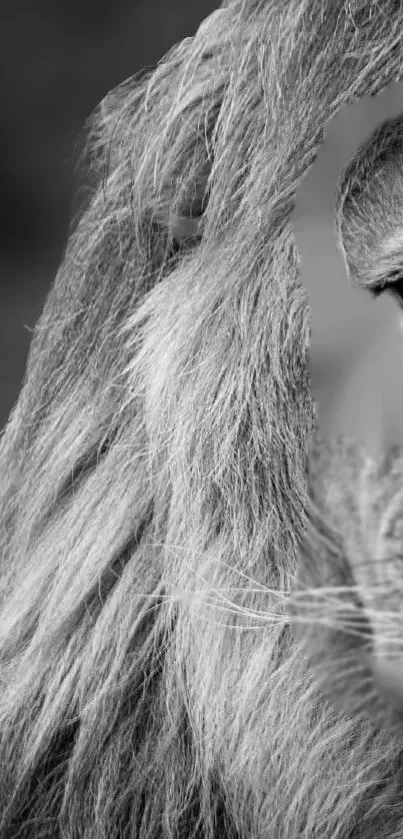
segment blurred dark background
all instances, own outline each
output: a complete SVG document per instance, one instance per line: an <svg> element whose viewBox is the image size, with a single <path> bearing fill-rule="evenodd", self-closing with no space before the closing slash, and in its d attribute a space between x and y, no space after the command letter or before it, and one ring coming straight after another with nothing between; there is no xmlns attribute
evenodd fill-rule
<svg viewBox="0 0 403 839"><path fill-rule="evenodd" d="M2 209L0 231L0 425L2 429L18 396L33 328L42 310L46 294L57 270L66 241L72 202L74 151L86 118L108 91L146 65L156 64L174 43L195 33L201 21L219 5L219 0L116 0L112 3L101 0L2 0L0 11L0 174Z"/></svg>

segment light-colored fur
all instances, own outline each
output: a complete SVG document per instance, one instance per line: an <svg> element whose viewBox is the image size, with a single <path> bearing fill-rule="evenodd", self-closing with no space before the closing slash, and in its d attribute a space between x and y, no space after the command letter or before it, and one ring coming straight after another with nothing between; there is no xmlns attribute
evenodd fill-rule
<svg viewBox="0 0 403 839"><path fill-rule="evenodd" d="M310 563L326 563L328 550L347 571L336 580L341 598L351 570L343 546L307 496L307 453L314 417L307 372L308 310L291 233L293 197L304 172L313 161L326 124L344 103L378 91L402 73L403 5L395 0L232 0L204 21L196 35L175 46L156 68L130 80L106 99L92 119L85 165L90 188L82 215L73 224L66 254L35 331L22 390L0 445L0 839L158 839L233 839L350 839L356 837L397 839L403 835L402 746L396 730L373 721L350 700L346 709L324 697L320 679L323 659L309 648L309 626L303 619L303 598L326 594L322 577L310 578ZM328 455L328 468L350 468L357 483L361 474L355 452ZM308 662L291 632L287 602L295 581L294 618L308 644ZM300 576L295 580L298 545L305 537ZM186 222L194 212L202 217L197 228ZM340 670L335 667L345 683L358 675Z"/></svg>

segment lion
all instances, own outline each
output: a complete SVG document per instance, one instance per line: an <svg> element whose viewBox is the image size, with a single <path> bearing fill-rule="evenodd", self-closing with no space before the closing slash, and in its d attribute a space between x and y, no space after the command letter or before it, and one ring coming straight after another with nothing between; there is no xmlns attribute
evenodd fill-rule
<svg viewBox="0 0 403 839"><path fill-rule="evenodd" d="M402 751L399 711L389 697L382 662L387 638L374 592L376 565L398 512L399 452L390 453L382 465L369 463L351 442L320 443L309 379L309 305L290 223L296 189L322 144L326 124L346 103L377 93L402 76L403 3L395 0L225 0L192 37L174 46L155 68L148 68L108 95L90 119L82 164L83 186L63 260L34 332L22 387L0 442L0 839L130 839L268 839L349 839L403 836ZM377 552L369 556L369 532L376 534ZM394 632L400 600L395 589ZM380 511L390 499L388 520Z"/></svg>

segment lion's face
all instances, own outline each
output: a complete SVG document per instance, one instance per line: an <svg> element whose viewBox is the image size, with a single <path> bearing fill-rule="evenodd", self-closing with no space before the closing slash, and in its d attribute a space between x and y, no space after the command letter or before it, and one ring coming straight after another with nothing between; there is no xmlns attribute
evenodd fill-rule
<svg viewBox="0 0 403 839"><path fill-rule="evenodd" d="M309 242L309 229L301 224L301 210L297 211L296 238L302 262L301 280L307 289L311 313L310 382L317 409L318 433L313 441L309 466L308 529L303 539L291 602L294 632L310 662L322 692L337 708L354 720L369 719L403 737L403 643L401 635L402 612L403 504L403 343L399 325L402 301L400 292L401 226L403 138L401 113L379 125L380 113L391 106L385 93L369 105L366 122L377 126L348 162L339 179L336 198L336 230L349 277L356 285L348 282L335 247L332 226L332 202L327 225L325 207L321 242L323 261L317 261ZM318 175L331 165L331 151L337 131L337 119L327 131L327 139L319 157ZM393 92L400 90L400 108L403 90L400 84Z"/></svg>

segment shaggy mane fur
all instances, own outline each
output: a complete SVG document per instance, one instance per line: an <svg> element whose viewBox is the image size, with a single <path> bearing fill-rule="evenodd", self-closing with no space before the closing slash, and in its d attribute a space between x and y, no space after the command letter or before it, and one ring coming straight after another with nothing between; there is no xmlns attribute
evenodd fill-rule
<svg viewBox="0 0 403 839"><path fill-rule="evenodd" d="M346 102L377 92L402 75L403 3L389 0L228 0L190 37L174 47L154 69L148 69L109 94L92 118L84 160L87 187L61 266L34 333L22 389L0 443L0 839L248 839L340 839L403 836L402 747L399 738L364 715L345 713L326 700L290 630L288 604L301 539L334 552L337 538L309 508L306 455L314 421L307 369L309 314L291 231L292 200L302 177L315 158L327 122Z"/></svg>

